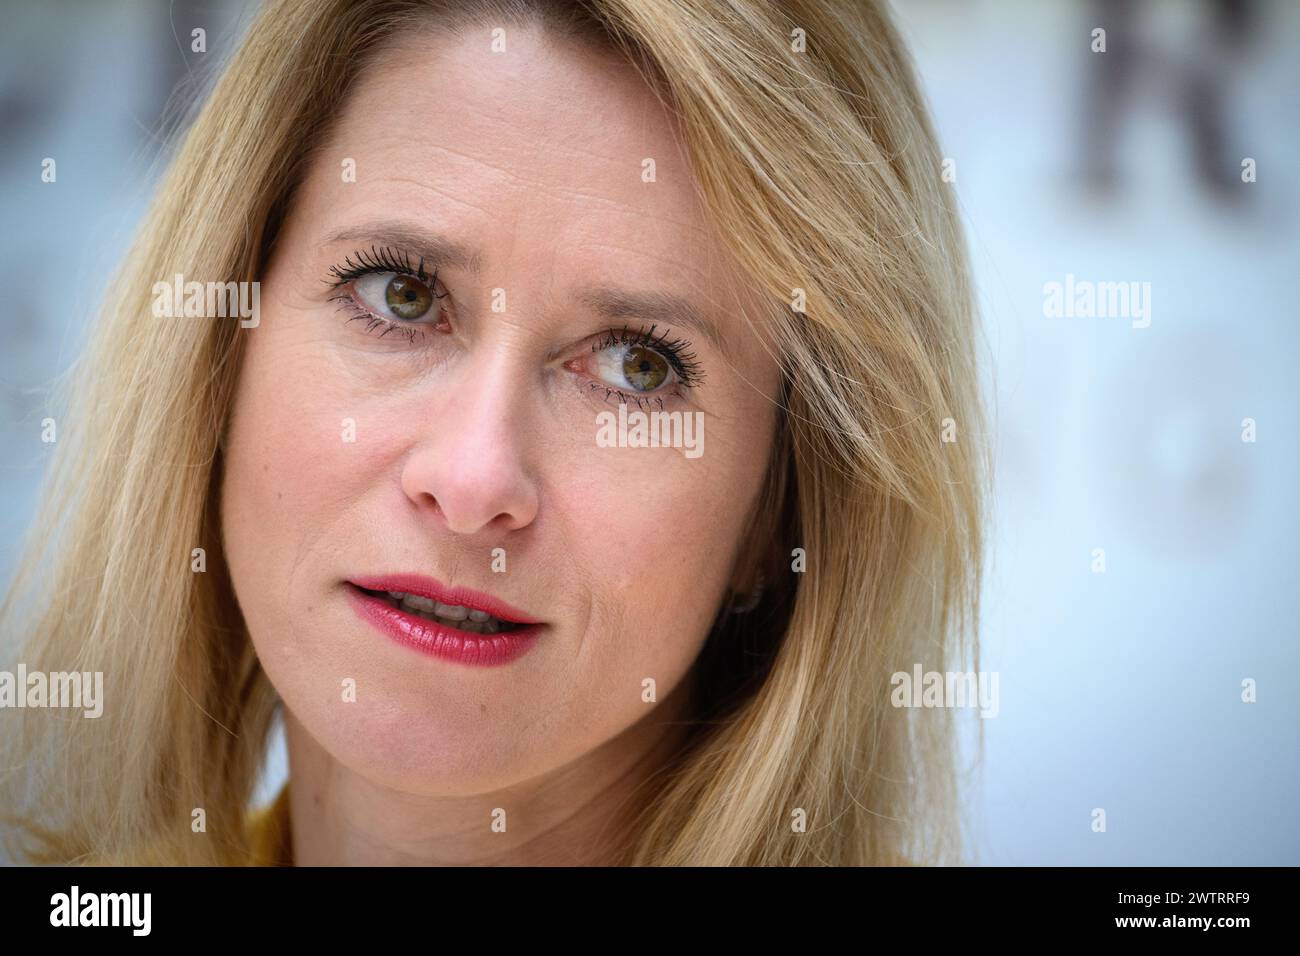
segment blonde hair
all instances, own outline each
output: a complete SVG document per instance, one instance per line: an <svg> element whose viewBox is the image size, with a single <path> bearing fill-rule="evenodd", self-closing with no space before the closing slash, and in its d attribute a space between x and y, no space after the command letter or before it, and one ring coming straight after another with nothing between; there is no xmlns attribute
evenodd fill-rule
<svg viewBox="0 0 1300 956"><path fill-rule="evenodd" d="M381 39L438 17L447 28L530 19L621 51L678 115L707 212L764 301L784 377L781 422L765 496L767 521L755 531L749 554L765 567L765 601L745 615L721 615L696 669L703 708L690 743L655 779L627 851L634 865L792 865L959 862L961 847L953 712L891 706L891 673L947 670L975 651L987 455L976 371L974 319L962 236L931 126L901 41L883 9L861 0L470 2L403 0L273 0L260 14L185 136L76 372L42 511L0 612L6 632L25 636L28 669L104 671L106 708L98 721L25 711L19 732L6 735L0 794L17 852L34 862L245 863L250 849L245 816L279 701L250 644L224 565L217 509L221 444L242 349L237 323L152 320L148 290L177 272L234 282L256 280L310 151ZM207 573L191 573L192 548L206 550ZM206 834L191 830L194 809L206 811ZM795 548L805 555L806 571L791 573Z"/></svg>

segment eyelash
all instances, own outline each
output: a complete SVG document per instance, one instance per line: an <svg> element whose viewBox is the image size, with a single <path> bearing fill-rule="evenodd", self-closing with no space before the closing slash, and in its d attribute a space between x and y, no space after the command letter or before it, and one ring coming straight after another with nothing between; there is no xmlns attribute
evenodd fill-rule
<svg viewBox="0 0 1300 956"><path fill-rule="evenodd" d="M656 336L657 323L634 330L629 326L607 329L592 347L592 353L617 346L647 347L661 354L678 376L674 386L691 389L703 380L703 371L688 341L678 338L670 339L667 330ZM367 275L378 273L391 273L414 277L429 287L436 301L448 295L435 292L437 269L431 275L425 271L423 256L414 263L408 253L388 247L372 246L348 255L343 263L330 266L328 284L337 290ZM377 315L362 306L352 295L345 292L331 297L332 301L340 302L353 319L366 319L365 333L383 336L395 331L406 336L413 343L426 334L423 328ZM604 389L606 400L615 395L623 403L645 407L652 401L663 407L663 395L628 393L602 382L590 382L591 390Z"/></svg>
<svg viewBox="0 0 1300 956"><path fill-rule="evenodd" d="M677 375L677 380L673 385L688 389L698 385L703 379L703 370L687 340L677 338L669 340L669 333L665 331L656 337L655 332L657 325L652 323L648 328L644 326L634 331L627 324L620 329L607 329L592 347L592 353L617 346L646 347L658 352L666 359ZM606 401L612 396L618 396L619 402L645 408L653 401L663 408L663 394L629 394L615 387L593 381L589 386L593 390L604 389Z"/></svg>
<svg viewBox="0 0 1300 956"><path fill-rule="evenodd" d="M423 256L414 264L407 253L388 247L380 248L372 245L369 250L360 250L346 257L343 263L332 266L329 271L334 280L325 280L335 289L339 289L358 279L370 274L390 272L416 278L429 287L436 301L446 296L436 293L437 270L431 275L425 271ZM365 333L374 334L376 329L383 329L378 333L381 338L391 332L402 334L412 343L425 335L424 330L413 324L402 323L377 315L361 306L351 294L343 293L331 297L332 301L339 302L353 317L349 320L366 319Z"/></svg>
<svg viewBox="0 0 1300 956"><path fill-rule="evenodd" d="M436 280L436 269L432 277L424 271L424 258L420 258L417 265L412 266L412 260L408 254L389 247L379 248L372 245L369 250L361 250L346 257L343 264L332 266L329 271L336 279L335 286L339 286L368 274L379 272L392 272L412 276L426 283Z"/></svg>

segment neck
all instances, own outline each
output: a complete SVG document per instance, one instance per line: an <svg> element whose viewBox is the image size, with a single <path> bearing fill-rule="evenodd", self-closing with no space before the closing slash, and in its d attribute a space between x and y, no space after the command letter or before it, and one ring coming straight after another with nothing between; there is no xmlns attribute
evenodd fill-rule
<svg viewBox="0 0 1300 956"><path fill-rule="evenodd" d="M678 752L688 732L689 679L645 717L609 741L572 762L541 775L494 791L467 796L432 796L391 789L353 773L333 759L286 709L285 722L291 781L289 800L294 863L301 866L500 865L620 865L633 836L633 820L653 796L650 780ZM506 809L509 823L504 832L496 832L492 825L496 808Z"/></svg>

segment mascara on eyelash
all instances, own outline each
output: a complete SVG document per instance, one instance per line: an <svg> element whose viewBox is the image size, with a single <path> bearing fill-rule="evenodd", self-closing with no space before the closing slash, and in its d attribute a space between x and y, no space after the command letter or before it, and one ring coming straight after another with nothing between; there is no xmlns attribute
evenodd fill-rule
<svg viewBox="0 0 1300 956"><path fill-rule="evenodd" d="M681 339L669 340L669 332L666 330L656 337L654 332L658 327L657 323L634 331L626 324L620 329L608 329L593 346L592 351L598 351L618 345L641 346L650 348L664 355L679 376L679 384L689 388L703 382L704 374L696 355L691 349L688 341Z"/></svg>
<svg viewBox="0 0 1300 956"><path fill-rule="evenodd" d="M410 253L387 246L381 248L373 244L368 250L360 250L346 257L343 264L329 267L329 274L336 278L324 280L333 288L338 289L367 275L389 273L414 277L427 286L434 300L444 298L448 293L438 294L436 290L437 270L431 275L424 270L424 256L419 256L418 263L413 266ZM423 337L425 333L419 326L376 314L357 301L353 295L340 294L329 297L340 304L340 310L350 314L349 322L359 319L366 319L365 334L372 334L376 328L384 327L378 337L382 338L393 331L403 335L413 344L417 337Z"/></svg>
<svg viewBox="0 0 1300 956"><path fill-rule="evenodd" d="M431 275L425 271L423 256L419 257L418 264L413 265L410 253L387 246L381 248L372 244L369 250L360 250L345 257L344 264L331 266L328 272L338 280L333 285L341 285L369 274L389 272L412 276L427 284L436 283L437 269ZM442 298L435 292L435 297Z"/></svg>
<svg viewBox="0 0 1300 956"><path fill-rule="evenodd" d="M418 337L423 338L425 330L413 324L405 324L373 314L358 304L350 295L341 294L330 297L330 301L340 303L339 311L349 314L348 322L359 320L365 320L364 334L373 335L376 328L383 327L384 331L378 334L378 338L382 338L392 332L396 332L407 337L408 342L413 344Z"/></svg>

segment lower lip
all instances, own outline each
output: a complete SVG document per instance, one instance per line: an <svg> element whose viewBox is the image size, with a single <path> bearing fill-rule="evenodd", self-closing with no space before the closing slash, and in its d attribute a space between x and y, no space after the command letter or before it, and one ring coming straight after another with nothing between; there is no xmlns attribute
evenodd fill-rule
<svg viewBox="0 0 1300 956"><path fill-rule="evenodd" d="M355 613L395 641L428 655L472 666L499 666L517 659L533 647L544 625L528 625L506 633L483 635L462 631L396 608L383 599L349 585L350 597Z"/></svg>

